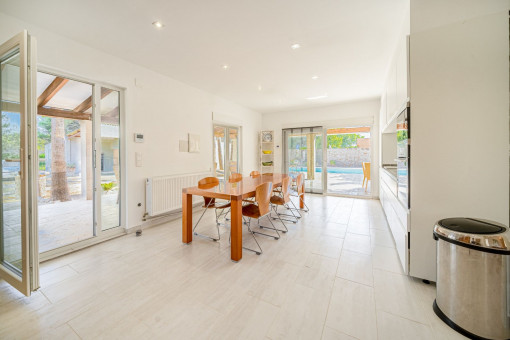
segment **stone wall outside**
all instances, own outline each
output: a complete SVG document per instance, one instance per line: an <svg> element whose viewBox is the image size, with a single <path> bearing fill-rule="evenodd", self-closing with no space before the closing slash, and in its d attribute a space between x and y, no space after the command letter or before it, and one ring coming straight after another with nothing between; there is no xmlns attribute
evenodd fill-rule
<svg viewBox="0 0 510 340"><path fill-rule="evenodd" d="M327 157L327 165L335 167L357 168L361 168L363 162L370 162L370 148L353 148L333 149L331 148L327 150L328 159ZM290 154L291 166L307 167L306 160L297 164L292 162L292 160L305 159L306 155L306 150L290 150ZM316 158L316 166L321 167L322 165L322 151L320 151Z"/></svg>

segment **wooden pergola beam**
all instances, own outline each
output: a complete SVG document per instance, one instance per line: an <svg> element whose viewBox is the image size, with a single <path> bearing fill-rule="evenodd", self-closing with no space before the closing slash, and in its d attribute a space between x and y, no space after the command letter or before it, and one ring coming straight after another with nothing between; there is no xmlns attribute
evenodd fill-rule
<svg viewBox="0 0 510 340"><path fill-rule="evenodd" d="M120 125L118 117L101 116L101 121L102 125L103 123L113 125Z"/></svg>
<svg viewBox="0 0 510 340"><path fill-rule="evenodd" d="M101 116L101 120L102 120L106 117L118 119L119 117L119 107L117 106L105 114L102 114Z"/></svg>
<svg viewBox="0 0 510 340"><path fill-rule="evenodd" d="M353 133L366 132L370 132L370 127L354 127L352 128L344 128L328 129L327 132L328 135L335 134L342 134Z"/></svg>
<svg viewBox="0 0 510 340"><path fill-rule="evenodd" d="M43 116L55 117L60 118L64 118L76 120L91 120L92 118L91 114L83 112L79 112L67 110L55 109L57 108L38 107L38 111L37 114Z"/></svg>
<svg viewBox="0 0 510 340"><path fill-rule="evenodd" d="M64 110L52 108L40 107L39 106L37 114L43 116L62 118L77 120L92 120L92 116L90 113L70 111L71 110ZM101 123L111 124L112 125L119 125L118 117L113 116L107 116L103 115L101 118Z"/></svg>
<svg viewBox="0 0 510 340"><path fill-rule="evenodd" d="M91 96L86 99L73 110L73 111L80 112L84 112L91 108L92 106L92 97L94 96ZM101 99L102 99L112 92L113 90L106 88L101 88Z"/></svg>
<svg viewBox="0 0 510 340"><path fill-rule="evenodd" d="M69 80L64 78L58 77L56 77L37 99L37 107L41 107L47 104L62 88L68 81Z"/></svg>
<svg viewBox="0 0 510 340"><path fill-rule="evenodd" d="M2 101L0 106L2 111L4 111L16 113L20 113L20 104L18 103L14 103L6 101Z"/></svg>

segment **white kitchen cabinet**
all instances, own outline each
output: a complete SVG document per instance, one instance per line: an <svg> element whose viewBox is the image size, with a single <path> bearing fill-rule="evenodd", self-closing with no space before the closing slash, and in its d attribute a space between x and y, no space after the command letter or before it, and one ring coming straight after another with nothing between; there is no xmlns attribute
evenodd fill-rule
<svg viewBox="0 0 510 340"><path fill-rule="evenodd" d="M380 199L389 227L394 239L396 248L403 271L407 274L409 273L409 236L408 225L409 213L400 203L390 186L396 186L396 183L392 183L391 181L380 181ZM385 169L380 172L384 173Z"/></svg>
<svg viewBox="0 0 510 340"><path fill-rule="evenodd" d="M407 106L409 95L409 46L407 34L403 35L397 46L390 65L387 77L385 89L381 98L381 116L380 125L382 134L381 139L383 144L392 143L395 150L393 159L386 159L389 163L393 163L396 156L396 134L391 133L396 130L396 123L395 119L402 110ZM397 251L404 273L409 274L410 255L409 246L410 217L409 210L402 205L397 197L397 186L396 181L381 169L380 174L380 199L391 232L395 241ZM382 145L380 150L390 149L388 146ZM393 140L389 139L393 136Z"/></svg>
<svg viewBox="0 0 510 340"><path fill-rule="evenodd" d="M408 90L409 87L408 82L409 77L408 76L408 39L407 36L405 40L401 40L398 46L395 59L396 63L396 101L395 112L393 112L392 116L399 111L405 107L409 97Z"/></svg>
<svg viewBox="0 0 510 340"><path fill-rule="evenodd" d="M410 101L412 122L410 129L412 135L411 164L409 171L410 209L405 209L383 180L384 169L380 169L380 200L394 239L399 258L406 273L412 277L436 281L436 243L432 237L434 225L442 218L457 216L481 217L505 224L509 222L508 147L508 10L502 7L499 13L476 15L460 20L458 14L464 10L465 3L433 2L421 1L419 6L411 6L412 16L420 19L413 24L414 30L404 30L391 63L396 65L388 67L387 86L382 91L386 96L386 117L382 119L380 133L391 134L389 126L395 126L391 119ZM425 13L431 17L437 14L445 14L440 25L423 26ZM392 78L396 81L396 100L392 96ZM448 136L446 142L444 138L433 138L437 136ZM410 34L410 45L405 39ZM381 145L386 140L381 137Z"/></svg>
<svg viewBox="0 0 510 340"><path fill-rule="evenodd" d="M397 63L393 62L390 69L386 86L386 96L387 106L386 123L390 122L397 109L398 105L397 98L397 81L396 64Z"/></svg>
<svg viewBox="0 0 510 340"><path fill-rule="evenodd" d="M381 112L380 121L381 131L383 131L406 106L410 96L409 85L409 49L408 36L402 38L398 45L391 62L381 100Z"/></svg>

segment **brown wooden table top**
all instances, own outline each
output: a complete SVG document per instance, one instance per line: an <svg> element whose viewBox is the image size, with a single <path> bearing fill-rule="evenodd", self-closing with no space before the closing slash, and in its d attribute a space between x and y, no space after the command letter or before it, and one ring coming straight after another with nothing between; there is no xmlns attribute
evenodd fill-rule
<svg viewBox="0 0 510 340"><path fill-rule="evenodd" d="M256 187L259 185L266 182L273 182L273 187L281 185L284 178L289 175L276 173L271 175L262 175L255 177L243 177L241 181L232 183L226 183L220 182L220 184L211 188L200 188L197 186L193 187L183 188L183 194L187 194L231 200L233 198L242 199L255 196Z"/></svg>

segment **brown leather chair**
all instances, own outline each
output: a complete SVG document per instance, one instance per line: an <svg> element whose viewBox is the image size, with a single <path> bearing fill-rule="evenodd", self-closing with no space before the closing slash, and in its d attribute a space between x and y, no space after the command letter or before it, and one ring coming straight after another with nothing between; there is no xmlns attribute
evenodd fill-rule
<svg viewBox="0 0 510 340"><path fill-rule="evenodd" d="M270 201L275 212L277 217L273 217L272 216L273 220L279 219L282 224L286 230L278 230L284 233L288 231L287 227L283 221L288 221L294 223L298 223L298 218L294 214L294 213L288 204L291 203L290 193L291 181L291 177L285 177L282 182L281 191L275 195L271 197ZM282 214L278 212L278 207L281 206L289 210L293 215L286 214ZM289 219L285 218L286 217L293 217L293 220ZM282 216L285 216L283 219Z"/></svg>
<svg viewBox="0 0 510 340"><path fill-rule="evenodd" d="M248 248L243 247L243 248L254 252L258 255L262 254L262 250L254 234L258 234L266 236L271 237L277 240L280 236L277 229L274 226L271 220L270 215L271 208L270 207L270 199L272 191L272 182L267 182L261 184L256 187L255 203L251 203L246 205L242 207L242 216L248 218L248 229L257 244L259 251ZM257 219L257 222L260 227L260 218L267 216L267 217L272 226L271 230L272 229L276 232L277 236L272 235L259 232L251 230L251 219Z"/></svg>
<svg viewBox="0 0 510 340"><path fill-rule="evenodd" d="M226 212L224 215L224 210L231 207L230 202L217 202L215 198L204 197L204 203L202 207L204 210L202 214L193 229L194 235L205 237L210 239L216 241L220 240L220 236L219 227L220 224L219 219L222 215L226 216ZM218 234L218 239L210 236L197 233L195 230L205 213L209 209L215 209L216 226ZM198 183L198 187L201 189L209 189L218 186L219 182L218 178L214 177L207 177L202 179ZM218 214L218 210L221 210L220 214Z"/></svg>
<svg viewBox="0 0 510 340"><path fill-rule="evenodd" d="M372 180L371 179L370 170L370 162L363 162L362 164L362 168L364 177L363 180L362 187L365 187L365 192L367 191L368 187L368 181Z"/></svg>
<svg viewBox="0 0 510 340"><path fill-rule="evenodd" d="M234 172L230 174L228 182L229 181L231 183L238 182L242 180L242 174L238 173L234 173Z"/></svg>
<svg viewBox="0 0 510 340"><path fill-rule="evenodd" d="M299 215L298 218L302 217L299 211L309 212L309 209L305 202L303 198L305 192L304 181L304 176L301 172L296 178L296 183L295 188L296 189L291 191L290 196L294 197L298 197L303 203L306 208L307 209L298 209L292 201L291 199L291 203L294 207L295 208L291 209L297 211Z"/></svg>

